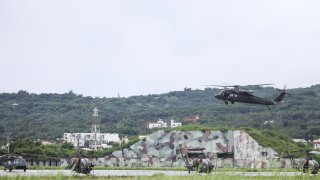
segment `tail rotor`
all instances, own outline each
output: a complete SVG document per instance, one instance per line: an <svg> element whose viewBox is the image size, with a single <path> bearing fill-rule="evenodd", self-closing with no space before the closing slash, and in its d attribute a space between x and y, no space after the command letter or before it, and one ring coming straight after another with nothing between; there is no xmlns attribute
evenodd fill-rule
<svg viewBox="0 0 320 180"><path fill-rule="evenodd" d="M287 95L291 96L291 94L287 92L286 91L286 84L282 90L281 89L277 89L279 92L280 90L280 94L273 100L277 103L279 103L284 99L285 95Z"/></svg>

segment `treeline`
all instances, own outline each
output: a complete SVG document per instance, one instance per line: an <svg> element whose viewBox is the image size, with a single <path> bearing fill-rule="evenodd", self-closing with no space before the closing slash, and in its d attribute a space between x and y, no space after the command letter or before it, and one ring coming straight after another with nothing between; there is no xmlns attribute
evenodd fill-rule
<svg viewBox="0 0 320 180"><path fill-rule="evenodd" d="M90 132L91 128L91 124L90 120L93 108L98 107L101 120L101 132L119 133L121 135L134 136L140 134L147 134L152 132L147 127L148 122L162 119L168 121L172 119L182 122L183 124L190 123L190 119L195 116L201 117L196 123L205 125L235 127L248 126L256 128L264 128L280 130L290 136L296 138L314 139L320 137L320 85L316 85L308 88L300 88L287 90L293 95L285 98L285 102L277 106L273 106L270 111L266 106L242 104L238 103L226 105L213 97L222 90L213 88L207 88L204 90L193 90L187 87L182 91L177 91L164 94L155 95L135 96L127 98L99 98L85 97L81 95L70 92L63 94L35 94L24 91L20 91L17 93L4 93L0 94L0 132L2 144L5 142L7 133L12 140L21 137L30 137L49 140L55 140L62 137L62 134L66 132ZM280 92L272 87L246 87L255 91L255 94L268 99L274 99ZM12 105L16 103L20 105Z"/></svg>
<svg viewBox="0 0 320 180"><path fill-rule="evenodd" d="M11 140L9 146L9 153L11 154L22 155L24 158L36 160L51 160L65 157L76 156L77 152L74 148L72 144L68 143L56 144L50 144L46 145L42 144L40 140L32 139L34 138L18 138L14 140ZM0 151L0 155L6 154L8 153L8 149L6 148L1 148Z"/></svg>
<svg viewBox="0 0 320 180"><path fill-rule="evenodd" d="M41 161L46 160L56 160L62 158L69 158L76 157L80 155L84 157L88 157L92 158L99 157L104 157L110 154L114 151L119 150L125 148L129 148L133 144L139 141L139 138L134 138L129 141L125 144L114 143L112 148L104 149L97 151L87 151L80 149L75 149L73 145L70 143L65 142L63 143L43 144L40 140L29 137L24 138L19 138L10 141L9 148L10 154L20 155L29 160L31 159L37 161L37 160ZM0 156L3 155L8 154L8 148L0 148Z"/></svg>

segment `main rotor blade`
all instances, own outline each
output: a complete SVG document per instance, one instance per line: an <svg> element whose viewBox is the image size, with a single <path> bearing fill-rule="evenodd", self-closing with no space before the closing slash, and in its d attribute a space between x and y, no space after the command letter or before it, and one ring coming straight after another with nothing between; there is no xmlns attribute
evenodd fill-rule
<svg viewBox="0 0 320 180"><path fill-rule="evenodd" d="M202 86L207 86L220 87L235 87L237 85L204 85Z"/></svg>
<svg viewBox="0 0 320 180"><path fill-rule="evenodd" d="M256 84L242 85L203 85L206 86L221 87L232 87L236 88L248 86L261 86L270 85L274 85L271 83L266 83L264 84Z"/></svg>
<svg viewBox="0 0 320 180"><path fill-rule="evenodd" d="M247 86L261 86L270 85L274 85L271 83L268 83L264 84L258 84L246 85Z"/></svg>
<svg viewBox="0 0 320 180"><path fill-rule="evenodd" d="M51 159L58 159L60 158L49 156L36 154L26 153L21 153L21 155L24 155L36 157L45 157Z"/></svg>

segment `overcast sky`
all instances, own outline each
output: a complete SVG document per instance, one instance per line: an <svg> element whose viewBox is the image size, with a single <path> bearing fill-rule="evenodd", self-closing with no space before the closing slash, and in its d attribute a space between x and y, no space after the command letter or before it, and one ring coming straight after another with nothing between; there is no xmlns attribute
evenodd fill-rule
<svg viewBox="0 0 320 180"><path fill-rule="evenodd" d="M121 96L156 94L182 90L186 87L203 89L205 84L219 84L224 83L235 84L274 83L277 88L286 84L288 88L305 87L320 83L320 0L302 0L233 1L223 0L180 0L160 0L156 1L146 0L83 1L79 0L0 0L0 92L14 92L25 90L31 93L64 93L70 91L87 96L116 97L119 91Z"/></svg>

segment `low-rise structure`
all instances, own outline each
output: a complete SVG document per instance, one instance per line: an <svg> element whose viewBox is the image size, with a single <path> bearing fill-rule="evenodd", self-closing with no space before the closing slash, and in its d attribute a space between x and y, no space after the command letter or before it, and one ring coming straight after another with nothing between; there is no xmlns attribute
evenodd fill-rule
<svg viewBox="0 0 320 180"><path fill-rule="evenodd" d="M313 142L312 144L314 149L320 149L320 142Z"/></svg>
<svg viewBox="0 0 320 180"><path fill-rule="evenodd" d="M182 120L182 122L187 123L194 123L199 121L200 120L200 116L198 115L194 115L192 116L184 117Z"/></svg>
<svg viewBox="0 0 320 180"><path fill-rule="evenodd" d="M182 125L182 123L176 122L172 119L171 122L170 127L173 128L177 127Z"/></svg>
<svg viewBox="0 0 320 180"><path fill-rule="evenodd" d="M49 141L41 141L41 144L44 145L52 145L53 143Z"/></svg>
<svg viewBox="0 0 320 180"><path fill-rule="evenodd" d="M298 143L307 144L309 142L304 139L291 139L295 142Z"/></svg>
<svg viewBox="0 0 320 180"><path fill-rule="evenodd" d="M160 119L161 120L159 120L155 123L149 123L148 127L151 129L156 128L164 128L168 127L167 122L164 122L164 121ZM177 127L182 125L182 123L178 122L176 122L172 119L170 122L170 127L173 128Z"/></svg>
<svg viewBox="0 0 320 180"><path fill-rule="evenodd" d="M160 119L161 120L159 120L155 123L149 123L149 127L150 129L157 128L164 128L168 127L167 124L167 123Z"/></svg>
<svg viewBox="0 0 320 180"><path fill-rule="evenodd" d="M66 142L72 143L74 146L75 147L85 147L85 143L91 141L93 138L94 134L90 133L64 133L63 137L63 141ZM108 144L109 142L113 142L120 143L120 141L119 134L115 133L99 133L101 134L97 134L102 144Z"/></svg>
<svg viewBox="0 0 320 180"><path fill-rule="evenodd" d="M314 149L320 149L320 139L316 139L318 140L314 140L312 143Z"/></svg>

